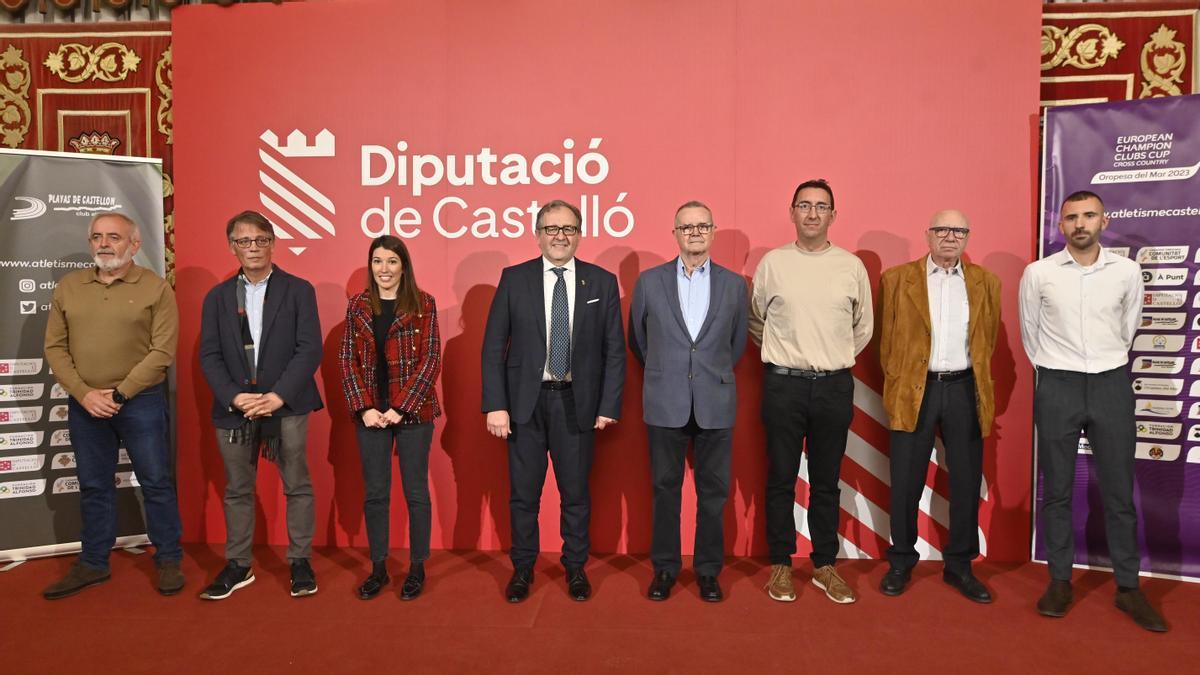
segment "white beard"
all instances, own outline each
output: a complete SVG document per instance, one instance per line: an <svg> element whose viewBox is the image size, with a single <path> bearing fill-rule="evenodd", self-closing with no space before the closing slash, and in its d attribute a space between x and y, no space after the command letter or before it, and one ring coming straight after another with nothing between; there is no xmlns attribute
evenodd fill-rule
<svg viewBox="0 0 1200 675"><path fill-rule="evenodd" d="M107 259L97 255L93 257L94 262L101 271L108 273L115 272L133 260L133 253L128 251L125 255L108 258Z"/></svg>

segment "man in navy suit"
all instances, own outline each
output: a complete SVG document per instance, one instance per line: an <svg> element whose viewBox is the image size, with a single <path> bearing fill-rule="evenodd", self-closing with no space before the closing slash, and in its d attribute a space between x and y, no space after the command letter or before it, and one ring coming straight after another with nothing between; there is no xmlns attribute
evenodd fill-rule
<svg viewBox="0 0 1200 675"><path fill-rule="evenodd" d="M647 593L650 600L666 600L682 566L680 544L680 505L685 461L689 442L693 445L697 511L693 564L702 600L718 603L723 596L717 577L723 565L724 544L722 515L729 491L732 437L736 411L736 389L733 368L743 353L747 337L748 297L744 280L737 274L711 262L710 249L716 233L710 208L699 201L688 201L676 211L673 232L680 251L679 257L642 273L635 288L630 314L629 345L634 355L644 367L643 415L648 431L654 490L652 557L654 576Z"/></svg>
<svg viewBox="0 0 1200 675"><path fill-rule="evenodd" d="M201 594L203 599L220 600L255 580L250 566L254 524L256 471L260 454L278 465L286 498L292 597L316 594L317 584L309 561L315 524L313 493L307 464L306 449L308 413L324 407L313 378L322 358L322 340L313 285L274 266L271 261L275 240L272 224L258 212L246 211L232 217L225 228L230 250L240 263L239 273L211 289L203 303L199 359L202 371L213 393L213 422L226 473L224 501L227 534L226 567Z"/></svg>
<svg viewBox="0 0 1200 675"><path fill-rule="evenodd" d="M569 596L580 602L589 598L592 590L584 570L589 550L590 496L588 482L593 453L594 431L615 424L620 414L625 365L625 352L617 280L611 272L574 258L581 236L581 214L575 206L555 199L538 210L535 225L542 256L503 270L488 316L482 350L482 406L489 433L508 440L513 574L505 593L510 602L520 602L528 596L539 546L538 512L549 459L553 461L561 503L562 563L566 569Z"/></svg>

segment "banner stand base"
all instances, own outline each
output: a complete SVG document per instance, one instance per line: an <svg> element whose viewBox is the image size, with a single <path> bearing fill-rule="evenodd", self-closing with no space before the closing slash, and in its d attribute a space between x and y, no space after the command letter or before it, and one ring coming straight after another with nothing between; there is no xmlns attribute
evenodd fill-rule
<svg viewBox="0 0 1200 675"><path fill-rule="evenodd" d="M30 559L53 556L76 554L81 551L81 543L77 541L22 549L4 550L0 552L0 564L11 562L19 563ZM123 550L147 546L151 544L146 534L136 534L117 537L114 546L114 550ZM144 550L130 551L135 554L145 552Z"/></svg>

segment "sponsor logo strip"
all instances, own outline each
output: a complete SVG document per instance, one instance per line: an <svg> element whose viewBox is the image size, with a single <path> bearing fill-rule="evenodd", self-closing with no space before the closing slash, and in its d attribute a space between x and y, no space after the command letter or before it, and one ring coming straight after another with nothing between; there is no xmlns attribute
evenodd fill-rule
<svg viewBox="0 0 1200 675"><path fill-rule="evenodd" d="M1135 454L1136 458L1140 459L1160 461L1174 461L1180 457L1182 446L1175 444L1143 443L1139 441L1136 445Z"/></svg>
<svg viewBox="0 0 1200 675"><path fill-rule="evenodd" d="M1179 357L1140 356L1135 358L1132 368L1134 374L1174 374L1182 371L1184 363L1184 357ZM1194 368L1200 367L1200 359L1197 359ZM1198 374L1196 371L1191 374Z"/></svg>
<svg viewBox="0 0 1200 675"><path fill-rule="evenodd" d="M25 455L5 457L0 457L0 474L9 473L19 473L40 471L45 461L45 455L37 454L35 455Z"/></svg>
<svg viewBox="0 0 1200 675"><path fill-rule="evenodd" d="M23 432L0 433L0 450L17 450L35 448L40 446L43 440L44 432L40 431L29 431Z"/></svg>
<svg viewBox="0 0 1200 675"><path fill-rule="evenodd" d="M40 373L42 369L43 359L0 359L0 376L17 376L36 375Z"/></svg>
<svg viewBox="0 0 1200 675"><path fill-rule="evenodd" d="M46 479L31 479L18 481L0 482L0 499L4 499L37 496L42 494L45 489Z"/></svg>

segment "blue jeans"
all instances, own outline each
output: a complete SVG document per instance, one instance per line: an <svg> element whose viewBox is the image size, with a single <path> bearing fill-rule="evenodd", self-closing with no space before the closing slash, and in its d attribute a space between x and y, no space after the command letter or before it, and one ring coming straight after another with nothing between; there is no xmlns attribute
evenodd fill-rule
<svg viewBox="0 0 1200 675"><path fill-rule="evenodd" d="M76 459L81 498L82 529L81 533L82 551L80 561L94 569L107 570L110 551L115 544L117 524L116 488L114 482L118 459L118 446L124 444L142 490L148 535L156 550L154 558L157 563L182 560L182 550L180 546L181 526L171 463L171 451L168 436L165 384L159 384L145 390L127 401L116 415L107 419L92 417L74 398L70 398L68 424Z"/></svg>

